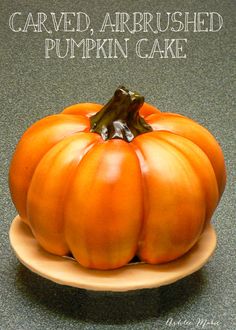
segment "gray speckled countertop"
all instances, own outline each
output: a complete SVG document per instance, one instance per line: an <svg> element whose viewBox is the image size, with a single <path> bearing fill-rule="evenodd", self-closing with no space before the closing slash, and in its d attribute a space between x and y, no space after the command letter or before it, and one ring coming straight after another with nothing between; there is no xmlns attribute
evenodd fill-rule
<svg viewBox="0 0 236 330"><path fill-rule="evenodd" d="M206 325L203 329L236 329L235 302L236 291L235 278L235 239L236 235L235 204L236 119L235 108L235 59L233 55L236 31L235 26L236 1L198 0L122 1L68 1L57 0L49 1L12 1L2 0L0 4L1 16L0 76L1 104L0 155L1 159L0 174L1 204L0 239L1 254L0 273L0 329L6 330L37 329L149 329L199 329L198 318L214 324ZM146 95L146 100L164 111L181 113L192 118L207 127L219 141L225 154L228 176L227 186L222 199L213 217L213 221L218 237L217 249L210 261L199 271L171 285L155 289L148 289L125 293L93 292L57 285L32 273L18 262L9 245L8 232L10 224L16 212L10 198L7 179L9 163L16 144L23 132L35 121L49 114L56 113L68 105L82 101L103 102L108 99L115 88L121 83ZM131 13L136 11L145 12L219 12L224 20L223 28L217 33L179 33L178 38L187 38L187 59L142 59L137 57L133 51L135 43L139 38L176 38L178 34L170 33L155 35L149 32L136 35L103 33L102 38L130 38L130 52L128 58L107 59L101 58L81 59L80 57L60 59L54 55L49 59L44 58L44 38L81 38L75 34L59 32L49 35L45 32L13 33L8 26L9 16L14 12L22 12L21 18L17 22L21 27L28 12L63 12L61 11L84 12L89 13L95 32L93 36L86 35L82 37L101 38L101 34L96 32L106 12L125 11ZM189 325L170 326L167 321L171 318L175 322L185 322Z"/></svg>

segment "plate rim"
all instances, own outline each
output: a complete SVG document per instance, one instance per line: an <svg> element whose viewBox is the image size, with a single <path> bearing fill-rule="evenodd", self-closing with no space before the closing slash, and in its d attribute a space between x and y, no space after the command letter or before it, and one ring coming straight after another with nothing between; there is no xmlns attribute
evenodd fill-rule
<svg viewBox="0 0 236 330"><path fill-rule="evenodd" d="M159 265L152 265L145 263L131 263L114 270L100 270L88 269L82 266L76 261L72 259L54 255L44 250L37 242L33 235L29 226L22 221L18 214L13 220L10 226L9 237L11 246L18 260L26 267L40 276L58 284L95 291L117 291L121 292L149 288L155 288L173 283L199 270L209 259L215 251L217 240L216 233L213 225L209 223L204 230L196 244L183 256L173 261ZM53 267L44 267L41 265L53 265L58 269L58 273L53 273ZM191 263L196 257L200 258L199 262ZM31 249L34 258L29 258ZM126 281L132 278L132 282ZM204 249L207 245L208 249Z"/></svg>

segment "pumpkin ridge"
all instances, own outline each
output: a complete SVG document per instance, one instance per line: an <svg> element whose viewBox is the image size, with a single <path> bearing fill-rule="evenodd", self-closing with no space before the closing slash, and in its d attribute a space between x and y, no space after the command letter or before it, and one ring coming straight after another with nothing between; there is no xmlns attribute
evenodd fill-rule
<svg viewBox="0 0 236 330"><path fill-rule="evenodd" d="M71 243L70 243L66 233L66 228L65 228L67 224L65 219L67 218L66 214L67 210L68 199L70 194L71 188L72 190L72 185L70 185L67 191L67 193L65 199L65 205L63 213L64 223L64 234L65 240L67 243L72 254L73 256L73 252L71 248ZM76 168L74 172L74 179L77 174L78 170L78 169L82 161L86 161L84 159L89 153L96 145L101 144L101 140L100 142L99 139L96 141L94 141L89 144L85 149L82 156L77 164ZM92 133L87 133L93 135L95 135L97 138L98 136L96 134ZM73 257L76 259L74 256ZM88 235L87 237L89 237Z"/></svg>
<svg viewBox="0 0 236 330"><path fill-rule="evenodd" d="M184 156L189 163L196 175L200 175L197 167L197 163L193 161L193 159L187 154L185 149L181 148L181 140L187 144L187 148L191 149L194 154L194 161L197 156L200 160L200 157L204 157L202 165L203 167L203 163L209 167L207 173L209 173L209 168L212 175L213 181L210 185L205 187L204 184L203 178L200 180L203 191L204 191L205 198L209 203L209 193L211 187L212 189L211 194L216 189L214 200L215 200L214 207L207 205L206 210L207 217L205 222L208 223L219 201L219 190L215 173L214 169L210 160L204 151L196 144L192 141L187 138L177 134L170 132L162 131L157 131L162 133L158 135L158 138L172 145L176 149ZM168 137L173 135L178 136L179 141L174 140L170 140ZM186 148L186 144L184 147ZM211 213L210 209L211 207ZM210 173L209 176L210 178Z"/></svg>
<svg viewBox="0 0 236 330"><path fill-rule="evenodd" d="M220 196L219 187L218 185L216 173L214 168L212 162L206 152L197 144L192 140L187 137L180 134L180 133L169 131L171 130L160 129L162 130L157 130L149 133L155 133L164 133L177 136L178 137L182 138L188 141L194 145L197 149L201 150L201 151L209 161L209 162L214 173L215 179L217 183L217 189L219 197L220 200ZM156 138L160 139L167 142L167 143L171 144L177 149L180 151L181 151L181 148L177 147L174 143L171 142L166 139L160 134L160 136L156 137ZM154 135L153 135L154 139L155 137Z"/></svg>
<svg viewBox="0 0 236 330"><path fill-rule="evenodd" d="M65 115L58 114L45 117L32 125L27 130L22 136L16 148L10 164L9 177L9 186L12 198L13 201L23 221L29 225L29 224L26 218L26 201L28 188L34 172L37 165L43 156L49 149L67 136L69 136L80 128L85 129L86 125Z"/></svg>
<svg viewBox="0 0 236 330"><path fill-rule="evenodd" d="M96 103L92 103L86 102L88 103L81 103L73 104L65 108L61 113L61 114L72 115L76 115L74 116L80 115L84 117L84 116L89 118L90 117L100 111L103 105L101 104Z"/></svg>
<svg viewBox="0 0 236 330"><path fill-rule="evenodd" d="M141 176L142 178L141 183L142 181L142 189L141 193L142 197L142 208L143 212L142 213L142 217L141 221L142 223L140 228L140 232L138 236L137 248L136 251L135 256L138 256L138 252L141 244L142 244L142 237L145 224L146 213L148 215L149 203L148 204L149 199L147 185L146 179L143 173L142 169L146 167L147 166L147 162L144 155L137 144L136 143L136 137L130 144L133 148L136 154L137 158L139 162Z"/></svg>
<svg viewBox="0 0 236 330"><path fill-rule="evenodd" d="M76 174L81 161L95 145L99 144L102 142L98 139L97 139L88 144L83 150L83 154L81 155L80 156L75 169L69 180L70 183L75 176ZM64 196L64 204L65 206L63 210L63 216L62 214L63 221L64 235L64 239L66 243L69 248L70 252L73 256L73 254L71 250L70 245L66 236L65 230L66 222L66 208L67 202L71 187L71 184L68 184L66 193ZM93 133L88 133L91 134Z"/></svg>
<svg viewBox="0 0 236 330"><path fill-rule="evenodd" d="M163 116L160 116L156 121L152 121L152 118L149 118L149 124L153 127L153 131L157 131L164 130L186 138L196 144L206 154L210 161L213 167L216 176L219 189L220 197L224 191L226 180L226 172L224 158L223 153L221 149L219 144L212 134L204 127L195 121L187 117L181 115L169 113L163 114Z"/></svg>
<svg viewBox="0 0 236 330"><path fill-rule="evenodd" d="M139 202L141 199L141 182L139 164L135 153L128 143L121 140L114 139L102 143L102 145L95 146L86 156L81 163L70 191L68 198L67 211L66 215L68 218L66 234L68 243L74 255L82 265L92 268L105 269L118 268L129 262L135 254L137 240L136 239L140 225L141 204ZM131 182L127 181L130 175L128 169L130 165L137 175ZM90 195L91 201L83 201L83 196L88 194L91 191ZM89 172L90 177L89 181L81 178L86 178ZM76 245L77 237L81 238L80 243ZM138 200L135 194L137 188ZM105 177L100 177L103 172ZM137 208L135 202L138 201ZM77 209L73 208L77 204ZM80 217L80 222L76 220ZM114 170L111 169L115 166Z"/></svg>
<svg viewBox="0 0 236 330"><path fill-rule="evenodd" d="M81 149L83 152L89 145L96 141L89 141L89 136L82 132L81 132L76 135L68 137L58 143L46 153L39 163L35 171L29 186L27 198L27 216L31 226L34 236L38 238L38 240L44 248L50 252L61 255L67 254L69 252L68 245L64 237L64 221L63 212L58 212L62 206L66 197L69 186L79 162L83 156L81 153L77 154L74 153ZM59 164L60 157L67 152L70 158L66 163L59 167L60 171L56 170L58 177L57 176L53 182L51 176L53 172L47 173L47 179L50 185L49 191L54 192L58 180L59 185L62 190L58 197L58 201L52 198L53 204L50 203L50 212L52 212L52 219L58 219L56 221L60 228L59 232L55 229L55 234L60 235L62 242L58 245L60 248L57 247L50 251L52 244L50 240L50 235L53 243L51 224L47 225L44 219L39 217L37 213L44 214L42 207L45 207L46 198L43 198L38 200L37 195L42 187L37 188L38 183L41 171L47 169L51 170L53 164ZM83 136L87 139L83 142L88 145L77 147L78 139ZM31 216L32 212L35 208L39 210L36 213L36 219L34 215L35 211ZM67 172L66 180L60 181L62 179L65 172ZM43 228L44 233L37 231L39 227ZM49 216L49 211L46 211L46 220ZM58 213L59 218L54 218L57 213ZM60 204L57 207L56 201ZM46 233L48 232L49 242ZM65 244L67 244L67 249L65 248ZM36 197L38 201L34 201ZM45 191L45 186L42 190Z"/></svg>
<svg viewBox="0 0 236 330"><path fill-rule="evenodd" d="M187 169L191 169L191 175L194 175L194 181L198 188L202 185L199 178L186 158L182 156L182 153L177 150L179 155L177 157L176 152L174 152L175 148L166 142L158 138L158 136L152 136L157 132L152 132L154 133L145 134L145 140L148 141L153 140L153 141L161 143L161 147L164 151L166 145L168 145L168 155L171 151L171 153L176 159L178 163L178 168L182 168L183 172L188 173L184 170L187 165ZM188 248L184 253L185 253L195 244L201 233L202 229L205 219L205 215L206 209L205 204L203 204L204 199L204 195L202 190L200 190L196 196L198 203L201 199L202 210L198 212L200 217L198 221L196 217L193 218L193 223L191 222L187 223L187 219L185 214L185 229L186 231L188 226L193 227L193 232L197 231L192 238L191 244ZM144 246L139 252L138 255L142 261L145 261L151 263L160 263L172 260L172 259L167 260L163 261L152 261L147 256L146 257L144 251L148 248ZM134 142L138 145L140 140L144 139L144 136L139 136L141 137L136 138ZM143 144L140 150L142 154L145 153L146 144ZM146 233L143 239L145 243L145 241L149 240L146 235L150 235ZM192 204L195 199L194 194L190 200ZM163 219L156 219L157 223L159 220L163 223ZM144 223L143 229L147 224L147 219ZM144 194L147 194L149 187ZM149 166L151 168L151 162ZM186 181L187 177L186 175L185 179ZM144 231L142 234L144 235ZM142 244L142 239L141 242ZM190 244L190 240L189 243Z"/></svg>

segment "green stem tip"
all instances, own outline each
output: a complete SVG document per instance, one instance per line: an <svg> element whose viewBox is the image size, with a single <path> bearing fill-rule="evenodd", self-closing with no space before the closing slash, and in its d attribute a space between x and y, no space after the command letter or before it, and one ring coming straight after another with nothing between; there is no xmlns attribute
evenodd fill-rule
<svg viewBox="0 0 236 330"><path fill-rule="evenodd" d="M142 106L144 102L144 97L137 93L129 91L124 87L122 86L117 88L113 96L108 103L104 105L100 111L94 115L90 117L90 121L91 127L90 131L100 134L104 140L113 139L122 139L128 142L130 142L138 135L152 131L151 126L147 124L145 120L139 115L139 111Z"/></svg>

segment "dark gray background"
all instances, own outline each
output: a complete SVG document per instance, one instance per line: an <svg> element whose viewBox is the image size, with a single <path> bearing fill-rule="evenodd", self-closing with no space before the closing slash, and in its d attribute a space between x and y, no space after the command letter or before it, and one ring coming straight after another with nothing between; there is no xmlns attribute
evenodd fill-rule
<svg viewBox="0 0 236 330"><path fill-rule="evenodd" d="M2 0L0 4L1 12L1 44L0 48L1 64L0 84L1 88L1 109L0 151L1 159L0 175L1 191L1 220L0 243L1 247L0 282L0 328L5 329L148 329L169 329L165 322L169 319L192 322L191 326L178 328L196 329L197 318L220 324L204 328L236 329L235 304L235 227L235 128L236 124L235 111L235 24L236 2L232 0L218 1L163 1L12 1ZM227 166L228 180L224 195L213 217L213 221L218 237L217 250L209 263L196 273L174 284L157 289L123 293L100 293L60 286L33 274L18 262L9 245L8 232L10 224L16 212L10 198L8 187L8 170L10 160L17 142L24 131L37 120L47 115L58 112L68 105L83 101L102 102L108 100L116 87L121 83L146 95L146 101L155 105L163 111L176 112L191 117L207 127L219 141L224 151ZM155 36L150 33L133 36L129 34L96 34L92 37L130 37L132 46L141 37L155 38L188 38L187 51L187 59L138 59L132 51L128 59L59 59L55 57L47 60L44 57L44 39L50 37L45 33L13 33L8 26L8 20L11 13L18 11L25 13L36 12L84 11L89 14L95 30L99 27L106 12L125 11L131 13L135 11L163 12L178 11L217 11L224 17L224 28L218 33L168 33ZM51 38L73 37L77 40L81 36L59 32Z"/></svg>

